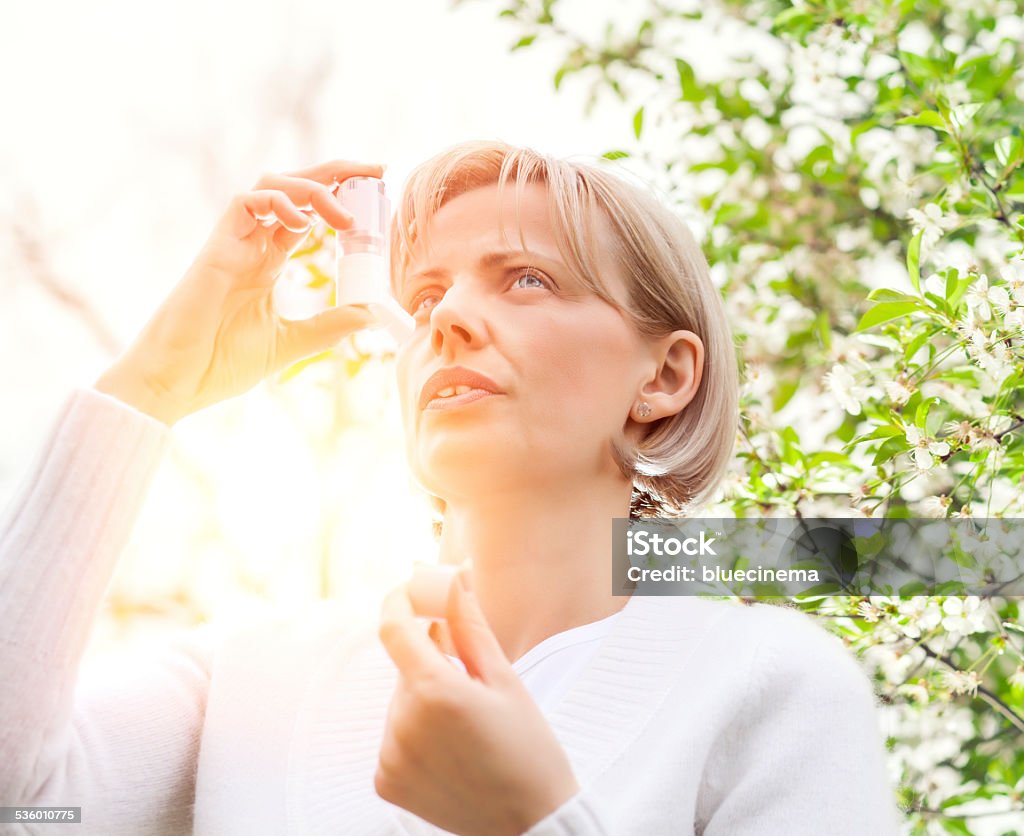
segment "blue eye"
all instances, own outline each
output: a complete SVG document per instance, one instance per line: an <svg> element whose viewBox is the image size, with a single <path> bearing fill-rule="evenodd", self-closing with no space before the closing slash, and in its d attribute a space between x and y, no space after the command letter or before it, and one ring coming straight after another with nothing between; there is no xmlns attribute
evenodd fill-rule
<svg viewBox="0 0 1024 836"><path fill-rule="evenodd" d="M539 283L533 287L552 289L553 283L544 274L532 268L520 268L513 282L514 286L523 279L532 278ZM426 300L431 298L440 299L443 293L436 290L427 290L415 297L409 308L409 313L415 317L429 310L429 307L423 307L422 303Z"/></svg>
<svg viewBox="0 0 1024 836"><path fill-rule="evenodd" d="M529 268L521 271L516 278L514 284L525 278L533 278L540 282L540 287L548 287L549 285L548 280L541 274Z"/></svg>
<svg viewBox="0 0 1024 836"><path fill-rule="evenodd" d="M428 293L420 296L413 304L411 313L415 316L422 310L430 310L422 308L422 302L427 299L437 296L437 294L432 294Z"/></svg>

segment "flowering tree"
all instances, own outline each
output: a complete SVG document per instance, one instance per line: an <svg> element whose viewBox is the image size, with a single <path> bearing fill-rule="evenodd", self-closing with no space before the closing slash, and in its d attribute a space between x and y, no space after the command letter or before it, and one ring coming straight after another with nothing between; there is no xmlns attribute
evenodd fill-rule
<svg viewBox="0 0 1024 836"><path fill-rule="evenodd" d="M651 1L634 26L608 24L599 42L572 33L554 0L503 0L500 15L519 26L515 51L545 40L566 48L553 85L590 82L589 111L602 94L622 104L637 139L634 149L608 148L607 159L627 158L675 203L697 233L722 290L737 337L744 381L735 471L703 516L1020 517L1024 468L1021 339L1024 317L1023 139L1021 135L1024 25L1015 2L850 1L676 3ZM874 674L889 735L890 762L909 833L1024 833L1024 638L1019 601L1008 597L819 597L793 600L845 640ZM715 69L692 59L697 38L728 59Z"/></svg>

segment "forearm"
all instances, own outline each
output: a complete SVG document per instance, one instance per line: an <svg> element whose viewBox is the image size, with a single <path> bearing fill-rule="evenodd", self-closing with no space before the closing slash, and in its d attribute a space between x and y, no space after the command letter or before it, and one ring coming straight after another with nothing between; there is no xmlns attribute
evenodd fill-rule
<svg viewBox="0 0 1024 836"><path fill-rule="evenodd" d="M103 373L93 384L93 388L100 392L107 394L171 427L184 415L166 398L158 395L145 385L141 376L130 369L115 364Z"/></svg>
<svg viewBox="0 0 1024 836"><path fill-rule="evenodd" d="M53 743L69 726L76 672L105 592L167 442L168 428L87 390L78 390L66 401L46 440L0 519L0 665L4 673L0 694L0 793L6 798L35 790L45 778L44 754L53 754Z"/></svg>

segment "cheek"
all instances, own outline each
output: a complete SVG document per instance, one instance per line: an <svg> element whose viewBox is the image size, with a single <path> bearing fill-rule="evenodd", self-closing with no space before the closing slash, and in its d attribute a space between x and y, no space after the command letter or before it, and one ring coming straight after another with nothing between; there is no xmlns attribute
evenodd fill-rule
<svg viewBox="0 0 1024 836"><path fill-rule="evenodd" d="M411 345L407 344L396 351L394 366L394 371L399 400L403 412L416 406L419 392L418 388L419 384L413 371L415 367L411 360L411 353L414 349Z"/></svg>
<svg viewBox="0 0 1024 836"><path fill-rule="evenodd" d="M541 368L539 376L545 383L561 392L560 403L576 398L578 403L592 404L596 409L603 409L627 396L622 393L630 384L631 363L638 349L621 320L613 316L595 317L581 317L570 323L561 324L549 340L536 340L533 351L534 365Z"/></svg>

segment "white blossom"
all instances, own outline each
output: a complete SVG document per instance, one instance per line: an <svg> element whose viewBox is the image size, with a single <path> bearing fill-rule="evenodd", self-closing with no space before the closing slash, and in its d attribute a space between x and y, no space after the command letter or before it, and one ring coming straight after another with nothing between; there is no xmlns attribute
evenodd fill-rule
<svg viewBox="0 0 1024 836"><path fill-rule="evenodd" d="M989 384L988 388L997 391L999 383L1015 370L1014 359L1004 341L995 335L988 335L980 328L974 328L970 333L966 347L967 353L991 378L995 385ZM980 383L982 390L987 387L983 378Z"/></svg>
<svg viewBox="0 0 1024 836"><path fill-rule="evenodd" d="M929 248L943 236L944 232L956 228L960 218L955 214L947 216L943 214L942 208L934 202L929 202L925 207L923 211L915 208L908 209L907 216L913 226L913 234L922 233L922 248Z"/></svg>
<svg viewBox="0 0 1024 836"><path fill-rule="evenodd" d="M1024 305L1024 260L1016 259L1001 269L1000 273L1002 278L1005 282L1009 293L1016 302L1020 305Z"/></svg>
<svg viewBox="0 0 1024 836"><path fill-rule="evenodd" d="M887 395L895 405L901 405L906 403L913 393L913 390L904 385L900 380L886 382L883 387Z"/></svg>
<svg viewBox="0 0 1024 836"><path fill-rule="evenodd" d="M967 635L985 630L985 611L978 596L967 596L966 598L950 597L945 599L942 605L943 618L942 623L943 629L952 635Z"/></svg>
<svg viewBox="0 0 1024 836"><path fill-rule="evenodd" d="M941 457L946 455L951 451L948 443L923 435L915 425L908 425L905 430L905 436L908 443L913 446L912 456L919 470L928 470L934 466L933 455Z"/></svg>
<svg viewBox="0 0 1024 836"><path fill-rule="evenodd" d="M952 501L950 497L944 495L924 497L919 504L918 509L922 515L931 518L942 518L947 516L947 511Z"/></svg>
<svg viewBox="0 0 1024 836"><path fill-rule="evenodd" d="M957 80L944 84L942 91L949 106L953 107L968 103L970 100L971 95L965 82L961 80Z"/></svg>
<svg viewBox="0 0 1024 836"><path fill-rule="evenodd" d="M927 703L929 699L929 693L926 682L919 680L913 683L906 683L900 686L897 691L908 699L923 704Z"/></svg>
<svg viewBox="0 0 1024 836"><path fill-rule="evenodd" d="M982 273L973 284L971 290L965 295L965 302L970 310L976 310L979 318L983 321L988 321L992 318L991 306L994 305L1002 309L1009 308L1009 296L1005 287L999 286L989 287L987 274Z"/></svg>
<svg viewBox="0 0 1024 836"><path fill-rule="evenodd" d="M846 368L839 364L834 364L830 372L826 373L823 379L823 383L836 398L844 409L851 415L859 415L861 411L861 402L865 399L867 394L865 388L857 385L854 378Z"/></svg>
<svg viewBox="0 0 1024 836"><path fill-rule="evenodd" d="M917 639L923 634L932 630L939 625L942 619L942 612L938 603L924 596L913 596L910 600L902 602L898 608L901 616L908 620L903 626L903 632L908 638Z"/></svg>
<svg viewBox="0 0 1024 836"><path fill-rule="evenodd" d="M944 682L954 694L969 694L972 696L976 695L980 683L980 679L976 671L944 671Z"/></svg>

